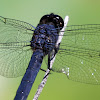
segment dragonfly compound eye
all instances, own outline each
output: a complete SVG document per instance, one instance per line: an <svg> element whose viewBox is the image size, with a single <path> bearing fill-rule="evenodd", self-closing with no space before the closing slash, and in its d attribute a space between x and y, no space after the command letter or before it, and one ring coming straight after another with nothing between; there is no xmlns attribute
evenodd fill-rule
<svg viewBox="0 0 100 100"><path fill-rule="evenodd" d="M63 20L59 15L56 15L52 13L51 14L45 15L40 19L40 23L38 24L52 24L56 27L54 28L57 28L61 30L62 29L64 25L64 21Z"/></svg>

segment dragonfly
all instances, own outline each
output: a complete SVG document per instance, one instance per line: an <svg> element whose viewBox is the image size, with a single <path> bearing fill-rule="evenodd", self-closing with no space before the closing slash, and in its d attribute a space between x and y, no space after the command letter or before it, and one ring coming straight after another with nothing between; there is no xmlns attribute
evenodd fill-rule
<svg viewBox="0 0 100 100"><path fill-rule="evenodd" d="M44 15L40 20L36 28L32 25L26 22L18 20L7 18L0 16L0 75L1 75L8 78L15 78L21 76L23 76L22 80L18 89L15 96L14 100L26 100L28 96L32 86L39 71L39 70L46 71L40 67L43 61L44 58L47 63L47 67L54 72L63 73L67 76L68 79L79 82L98 85L100 84L100 32L100 24L91 24L77 25L73 25L67 26L66 31L65 29L64 34L62 42L58 45L56 45L56 43L58 39L59 33L63 27L64 26L64 22L62 18L58 15L52 13L50 14ZM56 54L56 58L53 65L52 69L49 68L50 66L50 62L55 56Z"/></svg>

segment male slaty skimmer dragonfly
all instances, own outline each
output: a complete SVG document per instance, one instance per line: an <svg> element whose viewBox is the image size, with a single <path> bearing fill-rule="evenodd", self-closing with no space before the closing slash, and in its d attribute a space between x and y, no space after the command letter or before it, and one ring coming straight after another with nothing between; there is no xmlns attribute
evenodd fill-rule
<svg viewBox="0 0 100 100"><path fill-rule="evenodd" d="M0 17L0 75L7 77L17 77L23 75L25 75L24 76L18 89L15 97L14 100L26 100L32 86L36 77L38 72L40 69L44 57L48 61L48 65L55 55L56 53L56 58L54 63L53 66L52 71L66 74L69 79L85 83L96 84L100 84L100 32L100 25L98 24L75 25L67 26L65 33L63 37L63 40L59 46L56 46L57 38L58 40L59 33L63 27L64 23L62 18L58 15L51 13L52 14L45 15L41 18L39 23L36 28L30 24L25 22L13 19L5 18L1 16Z"/></svg>

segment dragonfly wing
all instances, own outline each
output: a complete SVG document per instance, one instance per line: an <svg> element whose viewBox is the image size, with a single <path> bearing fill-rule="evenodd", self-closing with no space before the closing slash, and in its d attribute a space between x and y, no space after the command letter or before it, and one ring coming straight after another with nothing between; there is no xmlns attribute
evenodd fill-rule
<svg viewBox="0 0 100 100"><path fill-rule="evenodd" d="M56 57L56 59L53 65L53 70L57 72L62 72L66 74L68 78L72 80L81 82L86 83L96 84L100 84L100 25L80 25L76 26L72 26L68 27L67 31L66 31L61 44L60 47L60 49Z"/></svg>
<svg viewBox="0 0 100 100"><path fill-rule="evenodd" d="M31 58L32 53L33 53L30 46L30 42L33 35L33 29L35 28L31 26L33 25L28 24L28 23L12 19L11 19L0 17L0 75L7 77L16 77L20 76L24 74L29 62Z"/></svg>
<svg viewBox="0 0 100 100"><path fill-rule="evenodd" d="M13 44L12 43L10 47L10 45L6 46L8 45L5 46L5 44L3 45L0 44L0 75L7 77L17 77L23 75L25 73L26 69L28 66L28 64L31 58L32 52L31 48L30 47L30 46L25 45L21 43L21 45L17 43Z"/></svg>
<svg viewBox="0 0 100 100"><path fill-rule="evenodd" d="M31 25L25 22L13 19L5 18L0 16L0 43L4 43L7 42L5 43L11 42L15 42L26 41L30 41L32 37L34 29L34 26Z"/></svg>

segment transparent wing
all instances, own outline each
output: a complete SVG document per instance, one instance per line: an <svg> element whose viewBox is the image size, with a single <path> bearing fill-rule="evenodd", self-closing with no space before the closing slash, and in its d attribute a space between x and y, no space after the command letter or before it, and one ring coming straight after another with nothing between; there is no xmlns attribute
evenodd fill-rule
<svg viewBox="0 0 100 100"><path fill-rule="evenodd" d="M30 60L32 53L31 46L30 48L30 43L33 33L34 27L31 25L25 22L24 22L17 20L11 19L0 17L0 75L7 77L16 77L20 76L24 74Z"/></svg>
<svg viewBox="0 0 100 100"><path fill-rule="evenodd" d="M100 84L100 25L74 25L72 26L68 26L63 37L62 43L61 43L59 52L57 53L55 61L53 65L53 70L57 72L62 72L66 74L68 78L72 80L81 82L86 83L96 84Z"/></svg>

